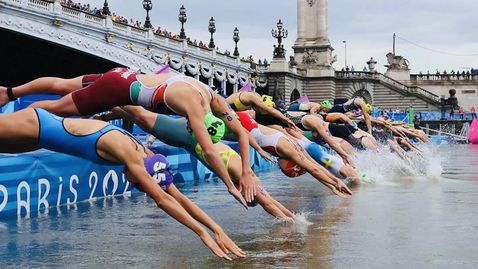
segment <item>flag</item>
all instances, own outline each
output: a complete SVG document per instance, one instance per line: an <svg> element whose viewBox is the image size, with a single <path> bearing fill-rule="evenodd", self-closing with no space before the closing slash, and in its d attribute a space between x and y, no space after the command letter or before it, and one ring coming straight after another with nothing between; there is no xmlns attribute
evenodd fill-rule
<svg viewBox="0 0 478 269"><path fill-rule="evenodd" d="M297 103L306 103L310 102L309 98L305 95L301 97L296 100Z"/></svg>
<svg viewBox="0 0 478 269"><path fill-rule="evenodd" d="M239 92L250 92L254 91L252 89L252 84L250 82L246 83L240 90L239 88Z"/></svg>
<svg viewBox="0 0 478 269"><path fill-rule="evenodd" d="M170 72L170 68L169 65L165 64L167 65L165 65L158 70L153 73L155 74L168 74Z"/></svg>

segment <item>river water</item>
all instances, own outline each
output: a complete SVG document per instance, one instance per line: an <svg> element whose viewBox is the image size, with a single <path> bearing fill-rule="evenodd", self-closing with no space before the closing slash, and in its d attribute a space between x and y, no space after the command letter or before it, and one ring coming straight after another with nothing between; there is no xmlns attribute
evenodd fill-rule
<svg viewBox="0 0 478 269"><path fill-rule="evenodd" d="M265 187L274 197L295 212L301 212L298 224L288 224L273 219L258 207L246 211L228 197L222 184L214 182L183 186L182 190L222 226L232 239L247 252L248 258L225 262L214 257L193 233L181 226L156 207L153 201L143 195L109 198L50 210L48 214L24 220L0 221L0 268L188 268L478 268L478 148L470 145L448 145L426 149L427 162L409 164L384 151L379 154L363 153L356 165L367 174L368 180L348 199L338 199L308 175L293 179L286 178L277 169L259 173Z"/></svg>

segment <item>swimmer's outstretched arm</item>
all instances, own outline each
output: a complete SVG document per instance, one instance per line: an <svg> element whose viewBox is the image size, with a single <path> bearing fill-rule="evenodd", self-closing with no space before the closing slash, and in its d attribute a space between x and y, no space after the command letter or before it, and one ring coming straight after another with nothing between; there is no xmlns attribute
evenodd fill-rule
<svg viewBox="0 0 478 269"><path fill-rule="evenodd" d="M225 123L230 131L235 134L238 141L242 164L242 175L239 183L241 191L244 193L247 202L251 202L260 189L259 184L254 180L253 173L251 169L249 151L249 139L245 129L241 125L237 118L233 116L231 108L222 97L216 94L214 98L211 102L211 108L213 108L216 113L221 115L221 118ZM216 152L219 161L222 165L225 171L225 167ZM210 139L207 141L213 146ZM204 123L202 128L205 130ZM210 148L212 152L214 149ZM204 149L203 145L200 146ZM213 168L215 167L210 163Z"/></svg>
<svg viewBox="0 0 478 269"><path fill-rule="evenodd" d="M209 164L216 173L223 181L227 187L230 194L246 208L247 208L247 204L240 192L234 185L229 175L225 166L218 153L215 151L214 146L204 124L205 114L203 108L194 106L192 107L187 107L186 112L188 116L190 127L196 135L197 140L203 150L205 158ZM243 145L245 142L249 152L249 144L246 136L242 136L242 139L238 136L241 153L242 155L244 148L244 144L241 149L241 140ZM246 196L246 200L251 201L253 196ZM247 153L247 158L249 158L248 151ZM247 163L249 163L249 159L247 159ZM245 137L246 141L243 141Z"/></svg>
<svg viewBox="0 0 478 269"><path fill-rule="evenodd" d="M172 217L196 233L207 247L217 256L227 260L232 260L214 241L204 228L171 196L163 191L147 172L142 164L142 160L136 160L136 162L129 160L126 163L125 173L127 177L135 180L140 185L142 190L155 201L157 205Z"/></svg>
<svg viewBox="0 0 478 269"><path fill-rule="evenodd" d="M326 133L325 127L322 124L321 120L316 117L311 116L308 116L304 117L304 124L311 129L315 130L331 148L339 154L345 163L353 165L353 163L350 157L334 139Z"/></svg>
<svg viewBox="0 0 478 269"><path fill-rule="evenodd" d="M194 203L177 189L174 184L171 184L167 190L167 193L171 195L175 199L179 202L184 209L195 219L210 229L215 235L215 239L216 243L220 246L223 251L228 254L230 252L239 257L246 257L245 253L231 240L219 225Z"/></svg>
<svg viewBox="0 0 478 269"><path fill-rule="evenodd" d="M258 145L257 142L252 135L248 132L247 133L249 140L250 145L266 160L270 162L276 163L277 161L273 158Z"/></svg>
<svg viewBox="0 0 478 269"><path fill-rule="evenodd" d="M367 127L367 132L372 135L371 115L366 112L366 104L364 100L362 99L358 99L354 101L360 108L362 112L363 117Z"/></svg>
<svg viewBox="0 0 478 269"><path fill-rule="evenodd" d="M345 123L347 123L352 124L352 120L349 117L342 113L336 112L332 112L334 113L327 113L327 114L324 120L328 122L334 122L339 120Z"/></svg>
<svg viewBox="0 0 478 269"><path fill-rule="evenodd" d="M266 112L275 118L276 118L287 124L289 128L292 128L296 130L298 129L297 127L292 121L277 110L264 104L261 99L261 98L257 96L254 94L255 95L250 95L250 100L254 105L256 107Z"/></svg>

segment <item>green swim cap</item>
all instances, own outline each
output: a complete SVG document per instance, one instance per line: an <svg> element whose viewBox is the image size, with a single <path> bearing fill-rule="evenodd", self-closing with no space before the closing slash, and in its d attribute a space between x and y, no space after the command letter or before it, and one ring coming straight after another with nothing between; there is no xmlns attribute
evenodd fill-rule
<svg viewBox="0 0 478 269"><path fill-rule="evenodd" d="M361 171L359 173L359 178L360 180L364 180L367 179L367 174L365 172Z"/></svg>
<svg viewBox="0 0 478 269"><path fill-rule="evenodd" d="M205 125L208 133L213 143L216 143L220 141L224 135L226 131L225 124L222 120L214 116L212 112L208 112L205 116ZM196 135L192 131L192 138L197 141Z"/></svg>
<svg viewBox="0 0 478 269"><path fill-rule="evenodd" d="M332 108L332 105L330 101L326 100L325 99L322 103L321 101L321 106L325 108L330 109Z"/></svg>

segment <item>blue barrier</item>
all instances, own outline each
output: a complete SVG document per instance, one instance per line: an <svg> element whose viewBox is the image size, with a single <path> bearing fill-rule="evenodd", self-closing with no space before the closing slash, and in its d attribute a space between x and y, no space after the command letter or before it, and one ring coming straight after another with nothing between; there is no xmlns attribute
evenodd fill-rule
<svg viewBox="0 0 478 269"><path fill-rule="evenodd" d="M122 194L127 194L133 191L123 173L123 166L101 166L86 160L68 155L52 152L45 150L35 151L37 152L15 155L0 155L0 219L11 217L27 217L47 212L49 207L75 203L100 197ZM182 183L186 181L193 181L206 180L216 177L213 173L183 149L174 147L161 143L154 143L153 151L166 155L171 164L176 183ZM255 171L272 167L274 165L263 160L255 150L251 149L251 165ZM237 150L237 143L228 142L231 147Z"/></svg>

